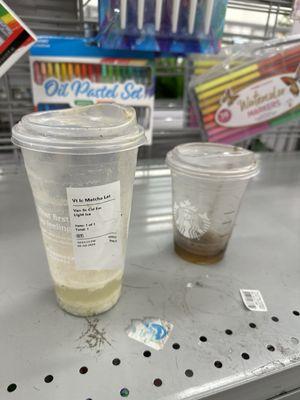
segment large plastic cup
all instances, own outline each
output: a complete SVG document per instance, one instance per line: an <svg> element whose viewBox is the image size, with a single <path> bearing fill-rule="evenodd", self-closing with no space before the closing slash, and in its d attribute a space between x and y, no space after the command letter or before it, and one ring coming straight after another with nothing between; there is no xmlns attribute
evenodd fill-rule
<svg viewBox="0 0 300 400"><path fill-rule="evenodd" d="M22 118L21 122L14 126L12 142L21 147L39 218L43 239L59 305L72 314L82 316L91 316L108 310L119 300L124 264L138 146L144 143L144 133L142 128L137 125L134 108L111 104L100 104L93 106L30 114Z"/></svg>
<svg viewBox="0 0 300 400"><path fill-rule="evenodd" d="M250 179L258 173L258 166L253 152L237 147L219 144L201 143L190 143L177 146L167 154L167 163L171 169L173 192L173 218L175 251L181 257L191 262L201 264L212 264L222 259L231 236L243 195Z"/></svg>

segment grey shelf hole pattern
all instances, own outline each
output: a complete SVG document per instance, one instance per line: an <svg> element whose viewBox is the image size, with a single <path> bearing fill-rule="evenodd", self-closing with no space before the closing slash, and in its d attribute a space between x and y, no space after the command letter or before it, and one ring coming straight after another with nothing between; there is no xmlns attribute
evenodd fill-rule
<svg viewBox="0 0 300 400"><path fill-rule="evenodd" d="M128 397L129 395L129 390L126 388L122 388L120 391L121 398L122 397Z"/></svg>
<svg viewBox="0 0 300 400"><path fill-rule="evenodd" d="M6 388L7 392L11 393L21 389L15 382L9 384ZM130 390L126 387L122 387L119 390L119 396L125 398L130 396ZM155 377L152 382L153 386L157 388L157 389L163 385L163 380L159 377ZM188 380L194 377L194 371L188 368L182 371ZM51 373L42 378L45 384L50 384L54 381L54 377ZM170 343L169 348L173 351L177 351L182 348L178 342ZM212 367L219 369L223 368L223 362L220 360L212 361ZM88 373L90 369L84 365L77 370L79 374L84 375ZM240 355L241 359L247 362L251 358L250 354L246 352L242 352ZM142 354L142 358L149 358L153 355L150 350L144 350ZM117 367L121 364L121 360L116 357L111 360L112 365ZM266 344L265 349L270 352L275 352L276 350L275 346L271 344ZM248 326L251 330L258 329L257 324L253 322L248 322ZM207 336L201 335L199 338L200 343L204 343L209 342ZM226 335L230 336L234 336L234 331L228 328L223 331ZM291 340L294 345L299 344L299 338L293 337L289 340ZM300 313L298 310L292 310L291 313L292 316L299 317ZM279 318L276 316L271 316L270 319L275 323L279 322ZM96 400L89 397L81 400ZM206 344L209 346L209 343Z"/></svg>
<svg viewBox="0 0 300 400"><path fill-rule="evenodd" d="M79 373L82 374L86 374L88 372L88 368L86 366L82 366L79 370Z"/></svg>
<svg viewBox="0 0 300 400"><path fill-rule="evenodd" d="M54 378L53 375L47 375L46 377L45 375L44 382L47 383L51 383L52 382Z"/></svg>
<svg viewBox="0 0 300 400"><path fill-rule="evenodd" d="M9 392L13 392L17 389L17 385L14 383L10 384L7 388L8 393Z"/></svg>
<svg viewBox="0 0 300 400"><path fill-rule="evenodd" d="M293 313L295 316L300 316L300 312L296 310L294 310Z"/></svg>
<svg viewBox="0 0 300 400"><path fill-rule="evenodd" d="M218 368L222 368L223 365L221 361L215 361L214 364L215 367Z"/></svg>
<svg viewBox="0 0 300 400"><path fill-rule="evenodd" d="M272 316L271 320L272 318L272 321L277 322L279 322L279 318L275 316Z"/></svg>
<svg viewBox="0 0 300 400"><path fill-rule="evenodd" d="M159 387L162 385L162 380L159 378L155 378L153 382L154 386Z"/></svg>

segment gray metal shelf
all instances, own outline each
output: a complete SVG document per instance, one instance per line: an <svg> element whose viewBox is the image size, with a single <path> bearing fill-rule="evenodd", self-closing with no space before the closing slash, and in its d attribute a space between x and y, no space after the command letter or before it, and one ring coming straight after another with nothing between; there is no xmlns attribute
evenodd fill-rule
<svg viewBox="0 0 300 400"><path fill-rule="evenodd" d="M215 266L199 266L187 263L174 255L172 243L170 172L160 163L140 166L137 170L123 294L118 304L110 311L96 318L85 319L73 317L60 310L56 304L29 186L22 170L12 169L10 173L0 177L1 202L0 245L1 262L0 277L0 313L1 339L0 400L76 400L121 399L120 390L127 387L131 400L198 400L203 398L213 400L256 400L283 399L296 400L300 398L300 317L292 312L300 310L300 261L299 244L300 154L266 154L261 157L261 173L251 184L246 194L232 239L224 260ZM150 349L151 357L142 356L147 347L127 337L126 329L132 320L146 317L161 318L175 324L170 338L161 352ZM260 289L268 308L268 313L248 312L243 305L239 293L240 288ZM157 377L163 381L159 388L152 384ZM17 389L9 393L6 388L15 382ZM115 357L122 361L117 367L111 363ZM84 365L89 369L85 375L78 372ZM49 383L43 382L48 374L55 378ZM241 357L241 353L248 353L250 357L247 361ZM193 371L192 378L185 375L187 368ZM215 361L222 362L222 368L215 368ZM177 342L181 347L176 350L171 346ZM207 342L200 341L199 336L206 336ZM226 328L232 330L231 336L225 333ZM274 346L274 351L268 350L268 345Z"/></svg>

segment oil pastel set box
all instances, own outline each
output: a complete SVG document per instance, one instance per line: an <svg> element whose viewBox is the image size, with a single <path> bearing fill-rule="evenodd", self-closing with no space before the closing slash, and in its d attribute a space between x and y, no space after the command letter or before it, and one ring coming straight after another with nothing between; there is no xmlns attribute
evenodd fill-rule
<svg viewBox="0 0 300 400"><path fill-rule="evenodd" d="M41 36L38 41L31 49L30 61L33 97L35 110L42 111L94 104L100 102L114 102L135 107L138 121L146 130L147 144L151 144L152 137L154 98L154 61L151 53L141 52L135 54L127 51L105 50L99 48L89 39L66 37L51 37Z"/></svg>

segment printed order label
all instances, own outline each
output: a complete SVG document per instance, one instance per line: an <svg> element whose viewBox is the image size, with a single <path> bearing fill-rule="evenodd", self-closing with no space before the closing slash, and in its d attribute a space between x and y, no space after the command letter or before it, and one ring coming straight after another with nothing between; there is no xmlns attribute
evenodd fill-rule
<svg viewBox="0 0 300 400"><path fill-rule="evenodd" d="M93 270L112 269L120 268L122 260L122 245L120 237L120 224L121 220L120 205L120 181L116 181L105 185L89 187L83 187L77 188L71 187L67 188L67 196L73 245L75 262L77 269L89 269Z"/></svg>
<svg viewBox="0 0 300 400"><path fill-rule="evenodd" d="M267 308L263 298L259 290L240 289L240 293L243 300L245 306L251 311L266 312Z"/></svg>
<svg viewBox="0 0 300 400"><path fill-rule="evenodd" d="M291 110L300 104L300 89L298 81L298 76L299 70L294 73L288 73L279 75L259 81L235 93L234 89L226 89L222 97L220 107L216 113L215 120L218 125L231 128L246 126L265 122L273 119Z"/></svg>

